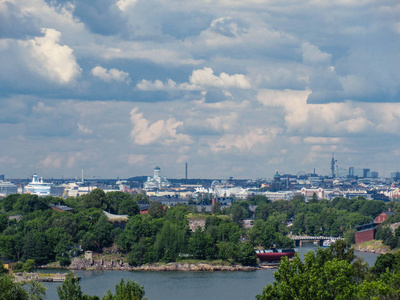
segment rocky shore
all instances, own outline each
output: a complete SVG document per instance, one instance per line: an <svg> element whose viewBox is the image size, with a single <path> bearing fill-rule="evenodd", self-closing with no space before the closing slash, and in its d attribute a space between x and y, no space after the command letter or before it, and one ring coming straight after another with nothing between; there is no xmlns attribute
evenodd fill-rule
<svg viewBox="0 0 400 300"><path fill-rule="evenodd" d="M372 253L380 254L393 253L393 251L391 251L389 246L386 246L382 244L382 241L378 240L373 240L359 244L357 244L353 246L355 251L358 251Z"/></svg>
<svg viewBox="0 0 400 300"><path fill-rule="evenodd" d="M102 259L98 260L89 260L82 258L74 258L71 263L68 269L75 270L121 270L144 271L252 271L262 269L264 268L259 267L254 267L238 265L215 265L204 263L193 264L189 263L180 263L156 264L144 265L135 267L131 266L127 263L121 260L117 261L103 261Z"/></svg>

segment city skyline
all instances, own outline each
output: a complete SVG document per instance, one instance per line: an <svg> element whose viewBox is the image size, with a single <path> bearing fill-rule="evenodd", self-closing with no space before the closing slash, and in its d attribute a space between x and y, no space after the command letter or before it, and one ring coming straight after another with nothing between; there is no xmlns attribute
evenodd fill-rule
<svg viewBox="0 0 400 300"><path fill-rule="evenodd" d="M274 175L275 170L289 174L301 171L329 176L332 151L341 167L369 168L385 178L399 169L400 151L397 142L400 130L400 4L395 0L375 1L334 0L327 3L313 0L289 1L261 0L238 1L228 0L182 2L178 0L167 2L156 0L80 1L11 0L0 2L0 129L2 136L0 151L0 173L9 178L26 178L34 173L47 178L78 178L83 168L87 177L120 178L150 174L156 165L160 166L164 175L170 178L184 178L186 161L188 165L188 178L261 178Z"/></svg>

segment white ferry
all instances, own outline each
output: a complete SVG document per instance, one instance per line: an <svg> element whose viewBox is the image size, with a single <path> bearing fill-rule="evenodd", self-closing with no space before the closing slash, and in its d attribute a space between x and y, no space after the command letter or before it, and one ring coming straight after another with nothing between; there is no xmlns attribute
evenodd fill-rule
<svg viewBox="0 0 400 300"><path fill-rule="evenodd" d="M36 194L34 195L43 196L47 196L51 195L51 189L52 183L48 183L44 182L42 177L39 181L37 174L35 172L33 175L32 182L25 186L25 193Z"/></svg>

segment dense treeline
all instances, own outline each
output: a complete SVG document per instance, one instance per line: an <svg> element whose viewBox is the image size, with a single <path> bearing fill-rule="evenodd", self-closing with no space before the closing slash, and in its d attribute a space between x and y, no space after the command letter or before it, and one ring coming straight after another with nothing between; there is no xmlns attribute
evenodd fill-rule
<svg viewBox="0 0 400 300"><path fill-rule="evenodd" d="M136 199L128 194L114 192L105 194L102 190L96 189L89 194L76 199L70 198L65 200L53 197L43 197L27 194L7 196L0 201L0 207L2 211L0 215L0 256L18 261L25 261L32 258L39 265L56 260L60 261L61 266L69 263L71 257L79 253L78 244L84 249L98 251L104 247L112 245L121 232L120 228L114 228L102 211L107 210L114 213L125 213L132 216L139 213L139 208L137 200L144 200L140 196ZM74 213L54 211L50 209L50 204L63 204L74 208ZM7 216L22 214L21 221L16 220L8 221Z"/></svg>
<svg viewBox="0 0 400 300"><path fill-rule="evenodd" d="M358 299L362 300L373 299L400 299L400 255L387 254L379 256L373 267L369 268L367 264L361 259L355 256L352 249L347 249L344 241L338 241L329 248L325 249L320 248L315 252L308 252L305 256L304 261L300 260L297 254L291 262L285 257L280 264L278 271L274 273L275 282L266 286L263 290L261 294L256 296L256 300L285 299Z"/></svg>
<svg viewBox="0 0 400 300"><path fill-rule="evenodd" d="M207 216L204 230L199 227L193 232L190 231L187 218L188 208L183 205L167 210L163 218L153 218L151 214L142 216L135 216L129 220L124 231L119 236L117 243L122 250L128 253L128 262L133 265L138 265L160 261L167 262L177 261L186 257L202 260L209 260L220 259L250 265L256 265L253 247L249 248L247 244L240 241L242 230L238 225L231 221L214 216Z"/></svg>
<svg viewBox="0 0 400 300"><path fill-rule="evenodd" d="M303 234L332 236L345 235L349 243L354 239L354 226L372 222L373 218L390 207L395 208L392 203L386 205L384 202L367 200L363 198L348 199L336 198L332 201L312 199L307 203L302 196L297 196L291 201L269 201L265 196L255 196L243 201L235 201L230 208L217 204L213 209L211 214L205 214L199 218L206 218L205 227L192 232L189 228L188 215L194 211L195 206L182 205L166 209L160 202L151 202L143 195L134 196L121 192L104 193L101 189L95 189L90 194L72 198L40 197L28 194L7 196L0 201L0 256L24 262L31 258L39 265L58 260L62 266L68 265L72 257L80 254L82 250L92 250L100 253L104 247L117 246L122 253L126 254L128 262L133 265L140 265L145 263L178 261L183 259L220 260L251 265L256 263L253 247L257 246L268 247L275 245L279 247L290 247L294 244L287 234ZM129 220L123 229L110 223L102 210L117 214L129 214ZM74 213L51 210L51 204L63 204L73 208ZM140 216L139 203L150 203L149 214ZM244 229L243 220L254 216L254 226L250 229ZM21 214L23 219L9 221L7 216ZM292 225L287 225L288 218L294 220ZM253 216L250 208L256 206Z"/></svg>
<svg viewBox="0 0 400 300"><path fill-rule="evenodd" d="M135 197L121 192L113 192L105 194L102 190L96 189L89 194L74 198L65 199L50 197L41 198L34 195L10 195L0 201L0 256L17 261L25 262L30 259L35 261L38 266L53 261L59 261L62 266L68 265L73 257L80 254L84 250L91 250L101 252L104 247L117 246L121 252L127 254L127 261L133 265L137 265L161 261L166 262L176 261L184 258L207 260L220 259L236 263L251 265L257 264L252 245L242 242L243 230L239 219L237 224L226 217L222 219L218 217L208 216L204 230L198 229L194 232L190 232L187 216L190 212L187 206L179 206L172 208L166 208L158 202L150 202L149 214L140 216L138 203L149 202L147 198L140 194ZM103 210L118 214L128 214L130 217L124 229L110 223ZM74 209L74 213L66 212L60 212L50 209L50 204L60 204L67 205ZM21 221L8 221L8 216L22 214Z"/></svg>
<svg viewBox="0 0 400 300"><path fill-rule="evenodd" d="M266 201L262 202L258 201L258 205L255 211L255 218L266 221L270 224L274 222L274 218L286 219L294 219L293 225L289 230L294 234L303 234L319 236L319 235L328 236L340 236L354 226L369 223L383 211L388 209L383 201L367 200L361 197L350 199L339 197L335 198L331 201L324 199L318 201L315 197L306 203L303 196L295 196L293 200L289 201L284 200L271 202ZM282 216L277 216L278 212Z"/></svg>

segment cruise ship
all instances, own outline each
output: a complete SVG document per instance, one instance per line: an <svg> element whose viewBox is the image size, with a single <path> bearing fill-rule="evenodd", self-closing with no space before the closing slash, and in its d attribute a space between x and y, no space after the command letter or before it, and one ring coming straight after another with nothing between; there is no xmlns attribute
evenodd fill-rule
<svg viewBox="0 0 400 300"><path fill-rule="evenodd" d="M33 174L32 182L25 186L25 193L27 193L34 194L40 196L47 196L51 195L51 189L52 183L47 183L43 182L43 178L42 177L39 181L37 174Z"/></svg>
<svg viewBox="0 0 400 300"><path fill-rule="evenodd" d="M4 181L5 180L0 180L0 196L3 197L7 196L11 194L16 194L18 193L18 189L16 185L10 182Z"/></svg>

